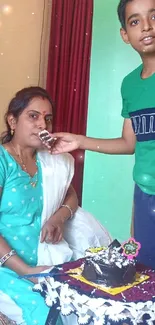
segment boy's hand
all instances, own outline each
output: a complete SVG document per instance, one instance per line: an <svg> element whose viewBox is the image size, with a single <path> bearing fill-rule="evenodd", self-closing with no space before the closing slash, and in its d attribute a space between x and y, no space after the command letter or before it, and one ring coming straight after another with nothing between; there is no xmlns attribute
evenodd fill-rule
<svg viewBox="0 0 155 325"><path fill-rule="evenodd" d="M55 133L50 135L54 138L58 138L57 139L53 146L51 150L52 154L57 154L65 152L69 152L77 149L80 148L80 147L83 137L82 135L70 134L72 133L59 132L61 133Z"/></svg>

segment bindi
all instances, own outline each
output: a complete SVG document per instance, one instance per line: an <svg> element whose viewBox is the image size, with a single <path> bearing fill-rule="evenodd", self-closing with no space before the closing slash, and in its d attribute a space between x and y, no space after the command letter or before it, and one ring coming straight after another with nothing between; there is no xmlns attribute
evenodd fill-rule
<svg viewBox="0 0 155 325"><path fill-rule="evenodd" d="M46 111L43 111L42 115L43 115L44 118L46 114Z"/></svg>

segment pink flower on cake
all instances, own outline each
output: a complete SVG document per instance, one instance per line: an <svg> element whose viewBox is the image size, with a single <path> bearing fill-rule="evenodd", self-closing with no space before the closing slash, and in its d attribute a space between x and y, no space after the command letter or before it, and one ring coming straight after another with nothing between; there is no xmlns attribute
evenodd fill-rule
<svg viewBox="0 0 155 325"><path fill-rule="evenodd" d="M135 258L138 254L141 247L141 245L138 241L137 243L134 238L129 238L128 241L127 241L122 244L123 254L125 256L129 259L131 260L131 259Z"/></svg>

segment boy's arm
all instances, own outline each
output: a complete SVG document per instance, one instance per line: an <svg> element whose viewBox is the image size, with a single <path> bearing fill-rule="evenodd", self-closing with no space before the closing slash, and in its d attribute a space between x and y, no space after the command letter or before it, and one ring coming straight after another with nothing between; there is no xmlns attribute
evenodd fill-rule
<svg viewBox="0 0 155 325"><path fill-rule="evenodd" d="M108 154L133 154L135 149L136 138L133 130L131 120L128 118L124 120L122 135L122 137L113 139L98 139L86 137L83 137L83 142L81 138L80 144L80 148L103 153Z"/></svg>
<svg viewBox="0 0 155 325"><path fill-rule="evenodd" d="M133 130L132 125L130 118L125 118L123 126L122 136L120 138L110 139L102 139L92 138L81 135L74 134L61 132L62 133L56 133L51 135L52 137L56 137L57 139L55 145L51 150L53 154L56 154L64 152L69 152L78 149L90 150L107 154L133 154L135 149L136 138Z"/></svg>

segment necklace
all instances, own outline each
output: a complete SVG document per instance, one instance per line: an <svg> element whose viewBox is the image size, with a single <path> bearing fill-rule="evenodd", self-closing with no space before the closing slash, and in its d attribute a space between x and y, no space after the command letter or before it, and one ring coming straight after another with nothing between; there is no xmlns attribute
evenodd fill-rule
<svg viewBox="0 0 155 325"><path fill-rule="evenodd" d="M37 166L37 171L35 175L36 175L36 180L34 181L31 179L34 177L30 177L32 176L28 173L27 168L21 156L21 155L18 154L13 144L12 143L11 141L10 143L15 153L19 159L20 163L20 166L21 164L23 170L28 174L30 179L30 183L32 187L36 187L38 180L38 169L36 159L35 157L36 168Z"/></svg>

